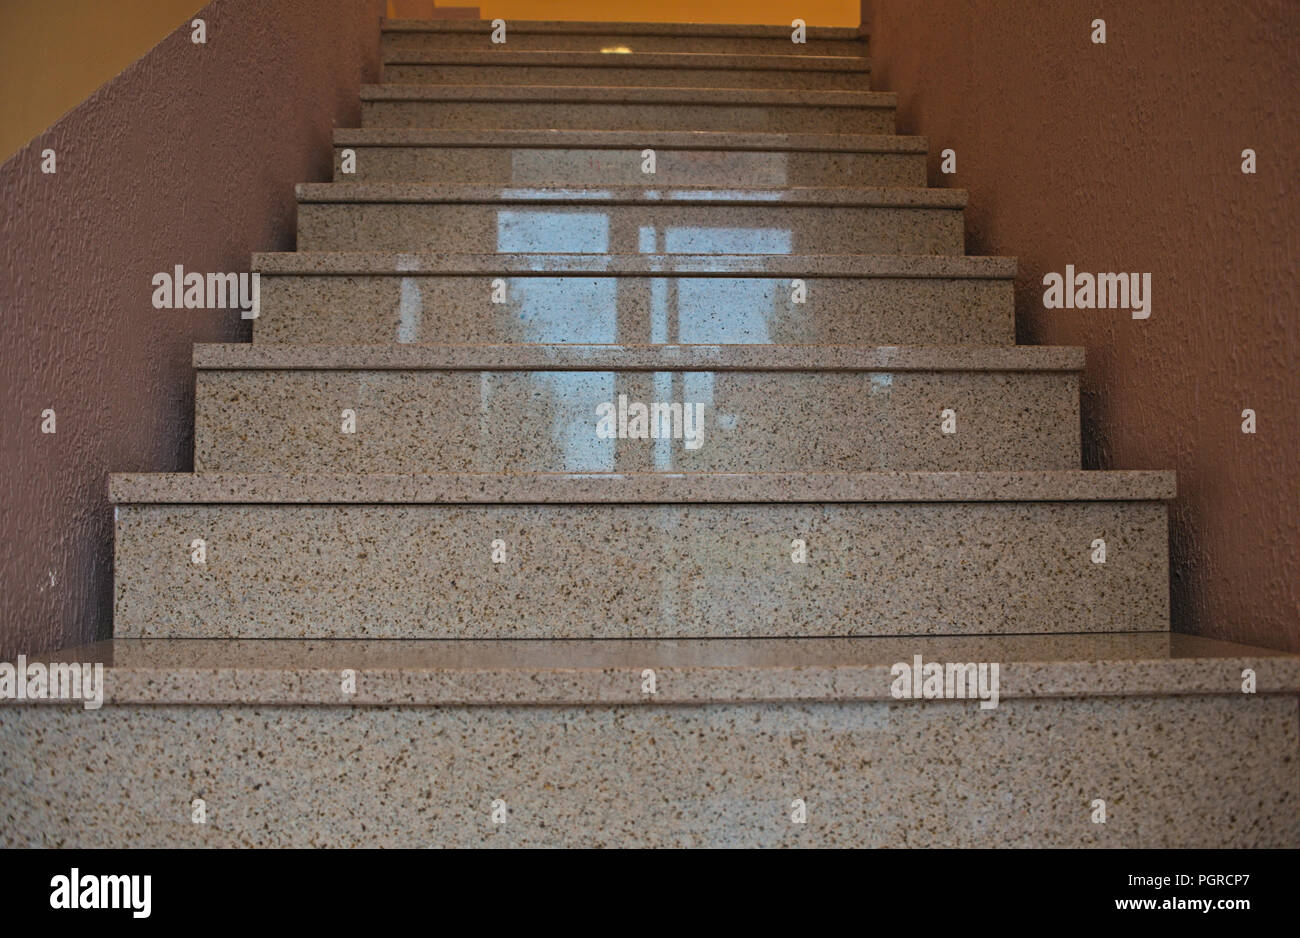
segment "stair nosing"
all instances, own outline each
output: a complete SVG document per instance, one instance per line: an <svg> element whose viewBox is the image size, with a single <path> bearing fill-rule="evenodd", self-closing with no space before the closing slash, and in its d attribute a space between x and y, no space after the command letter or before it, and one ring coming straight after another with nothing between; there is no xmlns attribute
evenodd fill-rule
<svg viewBox="0 0 1300 938"><path fill-rule="evenodd" d="M1239 695L1243 668L1259 672L1261 694L1295 693L1300 687L1300 655L1166 630L1020 635L949 635L777 638L601 639L571 640L519 639L264 639L120 638L30 656L30 661L103 664L106 705L315 705L350 708L370 706L619 705L708 704L810 700L879 701L901 706L925 703L896 700L891 692L897 661L998 662L1000 699L1172 695ZM355 695L340 696L338 674L348 668L358 676ZM654 669L660 689L653 698L641 692L643 669ZM28 702L0 699L0 706L29 706Z"/></svg>
<svg viewBox="0 0 1300 938"><path fill-rule="evenodd" d="M298 183L294 191L299 204L322 203L439 203L573 205L609 206L622 204L646 206L703 205L713 207L868 207L964 210L968 196L967 190L926 187L834 187L726 188L711 186L664 186L656 187L617 185L594 187L558 186L508 186L467 184L365 182Z"/></svg>
<svg viewBox="0 0 1300 938"><path fill-rule="evenodd" d="M831 473L452 473L428 474L250 473L110 473L107 494L112 504L570 504L807 504L1042 502L1165 502L1176 496L1176 473L1166 470L1039 470L1029 471L891 472Z"/></svg>
<svg viewBox="0 0 1300 938"><path fill-rule="evenodd" d="M357 371L720 371L759 372L1080 372L1085 366L1085 349L1073 346L869 346L745 344L647 345L519 344L452 345L426 344L355 345L274 345L250 343L198 343L193 346L193 367L200 371L264 370Z"/></svg>
<svg viewBox="0 0 1300 938"><path fill-rule="evenodd" d="M869 60L864 56L800 55L750 55L734 53L664 52L636 52L613 55L609 53L568 50L507 50L503 51L394 49L383 53L383 65L443 65L509 67L626 68L665 69L674 68L754 71L870 72Z"/></svg>
<svg viewBox="0 0 1300 938"><path fill-rule="evenodd" d="M360 94L362 103L404 101L499 103L662 104L694 104L724 107L812 107L858 109L893 109L897 107L897 96L894 92L786 89L708 88L656 86L496 85L460 84L392 84L362 84Z"/></svg>
<svg viewBox="0 0 1300 938"><path fill-rule="evenodd" d="M597 274L633 277L751 278L796 277L805 279L828 278L936 279L1014 279L1018 270L1017 258L958 255L789 255L599 254L345 252L303 251L299 252L261 252L252 254L252 269L264 275L344 276L363 275L406 277L421 276L470 276L502 273L517 277L548 277Z"/></svg>
<svg viewBox="0 0 1300 938"><path fill-rule="evenodd" d="M752 24L700 24L587 21L508 20L508 31L521 34L661 36L683 38L730 38L791 39L791 27L782 25ZM440 33L482 33L486 38L493 28L490 20L434 20L382 18L380 32L399 33L423 32ZM806 39L860 41L868 38L868 33L861 27L806 26Z"/></svg>
<svg viewBox="0 0 1300 938"><path fill-rule="evenodd" d="M794 134L712 131L614 131L531 129L449 130L431 128L373 127L369 128L337 128L334 132L334 146L401 146L515 148L598 149L643 148L647 146L668 150L697 150L785 152L856 152L926 154L929 147L928 137L914 135Z"/></svg>

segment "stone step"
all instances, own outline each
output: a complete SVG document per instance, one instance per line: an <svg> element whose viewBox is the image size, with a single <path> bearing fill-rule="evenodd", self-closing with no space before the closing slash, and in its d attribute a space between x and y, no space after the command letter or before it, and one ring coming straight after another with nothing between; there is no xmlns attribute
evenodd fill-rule
<svg viewBox="0 0 1300 938"><path fill-rule="evenodd" d="M1084 364L1083 349L1035 347L688 346L536 345L468 346L285 346L220 344L196 346L195 469L202 472L308 471L369 473L462 472L823 472L1078 469L1080 464L1079 373Z"/></svg>
<svg viewBox="0 0 1300 938"><path fill-rule="evenodd" d="M706 132L505 130L453 131L417 128L336 129L334 179L338 182L425 182L527 186L602 186L606 185L756 187L817 186L925 186L927 143L925 137L839 134L746 134ZM352 174L342 172L342 154L349 149L356 156ZM655 174L643 172L645 149L655 150Z"/></svg>
<svg viewBox="0 0 1300 938"><path fill-rule="evenodd" d="M897 96L891 93L840 91L627 87L444 85L362 85L362 127L477 129L641 130L790 133L893 134Z"/></svg>
<svg viewBox="0 0 1300 938"><path fill-rule="evenodd" d="M115 504L115 634L120 637L232 638L686 638L1146 631L1168 629L1168 556L1166 500L1174 495L1172 472L1072 472L991 473L346 475L316 474L111 475L109 496ZM205 563L193 563L201 538Z"/></svg>
<svg viewBox="0 0 1300 938"><path fill-rule="evenodd" d="M687 189L660 190L635 187L502 189L490 186L372 183L327 183L298 185L298 249L309 251L382 251L492 253L894 254L957 255L964 253L964 190L887 188Z"/></svg>
<svg viewBox="0 0 1300 938"><path fill-rule="evenodd" d="M1180 635L1131 634L988 638L545 642L110 641L46 656L45 662L103 664L106 704L100 709L0 700L0 789L8 813L0 841L5 847L448 847L487 846L576 847L1295 847L1300 841L1297 725L1300 660L1294 655ZM914 666L918 654L924 664L998 666L998 706L982 710L978 699L895 699L896 666ZM1258 694L1239 691L1246 668L1258 674ZM207 823L191 823L192 802L203 797ZM1096 798L1107 801L1107 823L1093 823ZM342 693L344 671L355 676L355 693Z"/></svg>
<svg viewBox="0 0 1300 938"><path fill-rule="evenodd" d="M439 344L582 343L1005 345L1014 344L1014 259L964 256L601 255L331 253L302 252L253 255L253 269L260 272L261 315L254 323L255 344Z"/></svg>
<svg viewBox="0 0 1300 938"><path fill-rule="evenodd" d="M611 54L672 52L746 55L865 56L867 49L867 34L857 28L807 27L805 43L793 43L791 27L700 24L516 21L508 22L504 44L491 42L492 24L488 21L450 23L415 20L385 20L381 31L381 52L385 55L401 50L471 50L501 53L532 50L601 52Z"/></svg>
<svg viewBox="0 0 1300 938"><path fill-rule="evenodd" d="M384 83L408 84L493 85L541 85L647 87L746 88L860 91L869 89L869 61L861 56L753 55L686 53L635 53L618 55L596 52L527 51L475 51L445 50L396 50L385 55L382 76Z"/></svg>

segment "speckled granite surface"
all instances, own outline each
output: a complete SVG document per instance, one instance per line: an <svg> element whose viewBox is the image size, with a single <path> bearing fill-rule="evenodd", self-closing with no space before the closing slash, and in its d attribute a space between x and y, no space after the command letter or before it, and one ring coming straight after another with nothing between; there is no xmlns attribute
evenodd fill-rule
<svg viewBox="0 0 1300 938"><path fill-rule="evenodd" d="M965 189L916 189L881 187L823 187L787 188L775 191L753 187L653 189L641 186L603 187L540 187L512 188L508 187L419 183L394 183L330 182L297 184L295 192L300 203L385 204L496 204L553 206L571 204L587 206L628 205L651 207L667 204L673 206L703 205L713 208L741 206L775 206L835 208L858 207L936 209L962 209L968 201ZM785 251L736 252L741 253L781 254ZM361 247L356 250L375 251L376 247ZM682 254L690 251L670 251L661 253Z"/></svg>
<svg viewBox="0 0 1300 938"><path fill-rule="evenodd" d="M630 39L643 36L660 36L683 40L702 37L713 39L760 38L775 40L789 45L791 30L783 25L637 22L516 20L511 31L515 36L532 35L580 35L615 36ZM397 34L420 34L443 37L461 34L473 36L487 44L492 27L488 20L414 19L385 18L380 25L385 37ZM858 28L813 26L806 29L808 39L854 41L865 41L866 31ZM780 51L812 54L812 50L791 47ZM680 51L689 51L677 46Z"/></svg>
<svg viewBox="0 0 1300 938"><path fill-rule="evenodd" d="M746 55L864 56L866 52L866 35L858 30L828 27L808 27L805 44L793 44L789 27L688 24L629 24L516 21L509 29L508 44L491 44L491 24L480 20L460 23L458 28L447 28L446 21L412 20L386 20L381 35L381 52L385 54L398 50L467 50L492 52L510 50L580 51L599 52L606 49L626 50L631 53L662 52Z"/></svg>
<svg viewBox="0 0 1300 938"><path fill-rule="evenodd" d="M364 274L261 274L261 314L254 324L254 342L287 344L534 343L727 343L1005 345L1014 342L1013 282L1010 277L804 277L805 303L793 302L791 277L562 273L551 276L517 275L484 263L482 273L464 274L413 271ZM502 279L505 302L493 302L493 280Z"/></svg>
<svg viewBox="0 0 1300 938"><path fill-rule="evenodd" d="M687 150L696 149L726 151L741 150L797 152L849 152L926 154L929 141L923 136L884 134L835 134L718 132L702 130L642 131L495 128L483 130L451 128L337 128L334 132L334 146L384 147L392 146L543 148L590 148ZM726 184L735 184L738 180L732 177Z"/></svg>
<svg viewBox="0 0 1300 938"><path fill-rule="evenodd" d="M569 203L560 200L432 201L304 201L298 207L298 247L307 251L355 250L500 252L635 253L638 249L703 254L843 253L853 250L869 253L960 255L964 245L964 220L960 207L782 204L728 201L716 204L680 199L671 204L624 201L624 193L653 193L659 190L622 189L618 201ZM676 190L695 199L697 190Z"/></svg>
<svg viewBox="0 0 1300 938"><path fill-rule="evenodd" d="M508 85L477 84L459 85L399 84L362 84L360 94L363 103L388 101L425 102L471 101L489 104L504 102L595 103L627 105L666 104L679 106L705 104L734 109L750 106L771 107L796 107L814 110L834 108L891 110L897 106L898 96L892 92L791 90L766 88L686 87L634 87L605 85L583 86ZM857 127L847 131L859 134L877 132L875 128ZM797 126L789 126L775 132L808 132ZM692 124L687 121L679 121L672 131ZM607 126L602 129L618 130L623 128ZM438 124L419 125L434 128Z"/></svg>
<svg viewBox="0 0 1300 938"><path fill-rule="evenodd" d="M676 704L891 700L892 665L919 655L927 662L999 662L999 698L1071 698L1143 695L1240 694L1244 668L1255 671L1257 694L1300 693L1300 656L1169 632L987 636L661 640L361 640L117 639L40 656L42 662L104 663L106 704L222 704L366 706ZM642 690L644 669L654 669L657 687L652 697ZM345 695L339 677L344 670L355 671L356 685Z"/></svg>
<svg viewBox="0 0 1300 938"><path fill-rule="evenodd" d="M408 98L362 99L361 110L362 127L421 127L458 126L475 129L514 127L531 129L620 130L677 130L685 123L710 131L840 133L892 133L896 118L892 104L851 105L788 103L773 104L720 101L713 103L683 101L669 98L644 102L622 100L592 101L570 95L570 100L531 96L522 100L507 98L488 100L480 98ZM851 92L819 92L825 94L855 94ZM785 92L789 94L814 94L818 92ZM633 92L658 89L628 89ZM388 86L392 88L408 88L416 86ZM684 92L697 89L671 89Z"/></svg>
<svg viewBox="0 0 1300 938"><path fill-rule="evenodd" d="M1131 470L1127 471L808 473L625 474L501 473L417 475L299 473L295 474L145 473L110 474L109 497L116 504L268 504L353 503L618 504L729 503L978 502L1164 501L1175 497L1174 472Z"/></svg>
<svg viewBox="0 0 1300 938"><path fill-rule="evenodd" d="M125 637L405 637L582 638L948 634L1155 630L1169 627L1166 506L1152 502L583 505L118 505L115 552L115 634ZM1106 564L1091 561L1092 544L1099 537L1108 543ZM206 543L206 564L190 562L195 537ZM808 563L793 562L796 538L807 545ZM504 563L493 563L494 547L504 549Z"/></svg>
<svg viewBox="0 0 1300 938"><path fill-rule="evenodd" d="M845 254L961 255L964 245L964 191L896 188L829 188L747 189L604 187L599 189L552 187L505 188L492 186L368 183L299 184L298 248L310 251L358 251L636 254L642 252L708 254Z"/></svg>
<svg viewBox="0 0 1300 938"><path fill-rule="evenodd" d="M320 471L382 473L492 471L508 465L513 471L694 472L1074 469L1080 465L1078 374L1058 371L840 370L832 347L817 370L744 371L706 370L687 353L679 363L656 351L652 356L666 371L609 370L598 359L578 370L478 370L464 354L450 370L430 360L424 368L375 369L342 355L295 357L296 367L201 370L196 379L194 466L200 472ZM617 409L621 402L670 402L679 408L675 419L648 420L646 433L669 434L661 439L602 439L601 408ZM536 355L501 348L497 353L517 369ZM944 410L955 412L957 433L942 432ZM343 410L355 415L354 433L340 433ZM771 346L736 346L740 350L775 351ZM425 351L424 346L395 346L398 351ZM328 361L339 362L344 370L326 371ZM270 351L275 347L227 346ZM605 430L616 433L612 415Z"/></svg>
<svg viewBox="0 0 1300 938"><path fill-rule="evenodd" d="M628 149L559 146L533 147L348 145L356 157L350 174L341 172L342 145L336 146L335 181L384 182L417 181L518 186L591 185L691 186L724 186L743 178L749 185L770 187L826 185L924 186L926 175L925 153L907 152L656 149L656 172L652 175L643 172L643 151L653 145L641 140Z"/></svg>
<svg viewBox="0 0 1300 938"><path fill-rule="evenodd" d="M755 277L799 278L814 283L820 280L866 278L913 280L1014 280L1018 269L1015 258L954 255L902 255L664 254L660 253L542 254L523 252L453 253L345 251L319 252L302 251L289 253L254 253L251 268L265 275L307 274L344 276L357 274L471 276L506 274L542 279L560 275L663 276L670 274L720 280Z"/></svg>
<svg viewBox="0 0 1300 938"><path fill-rule="evenodd" d="M109 706L95 712L51 706L0 707L0 786L6 808L0 838L5 845L76 846L997 846L1294 847L1300 844L1300 777L1296 772L1298 712L1295 696L1237 696L1008 700L985 712L973 702L816 702L690 706L295 707ZM191 823L193 799L205 801L207 824ZM1095 798L1107 802L1106 824L1092 823ZM806 824L791 823L795 798L806 804ZM505 810L505 824L492 823L493 802Z"/></svg>
<svg viewBox="0 0 1300 938"><path fill-rule="evenodd" d="M201 370L427 370L568 371L581 370L762 372L795 373L830 371L867 374L880 372L1007 373L1078 372L1086 360L1082 346L1019 346L997 347L940 346L821 346L737 344L654 344L636 345L588 344L324 346L320 347L253 345L246 343L200 343L193 346L192 363Z"/></svg>
<svg viewBox="0 0 1300 938"><path fill-rule="evenodd" d="M769 54L758 57L746 57L729 54L687 53L625 53L623 58L611 60L608 53L557 50L543 51L507 50L397 50L383 56L383 64L464 65L485 65L501 67L545 66L575 68L597 67L598 71L586 73L595 77L620 74L625 69L651 69L662 73L663 81L649 83L662 88L683 75L688 76L702 70L718 70L728 73L757 71L763 73L793 71L808 73L869 73L869 60L860 56L823 56L801 55L793 51L786 54ZM619 81L591 82L591 84L622 85ZM686 87L709 87L713 83L693 84L687 82ZM481 84L499 84L499 82L477 82Z"/></svg>
<svg viewBox="0 0 1300 938"><path fill-rule="evenodd" d="M381 80L391 83L592 86L596 85L710 88L753 88L860 91L868 89L870 66L865 56L762 55L755 56L697 53L626 53L613 65L607 54L597 52L563 51L395 50L385 56Z"/></svg>

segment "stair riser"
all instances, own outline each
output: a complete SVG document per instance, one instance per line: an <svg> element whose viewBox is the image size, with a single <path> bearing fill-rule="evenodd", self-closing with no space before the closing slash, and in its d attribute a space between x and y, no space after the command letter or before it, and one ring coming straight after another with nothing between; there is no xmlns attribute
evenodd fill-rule
<svg viewBox="0 0 1300 938"><path fill-rule="evenodd" d="M613 204L587 206L526 203L302 203L298 210L298 249L316 251L407 251L507 253L882 254L960 255L964 247L964 217L960 208Z"/></svg>
<svg viewBox="0 0 1300 938"><path fill-rule="evenodd" d="M1165 630L1168 626L1167 519L1163 502L963 502L806 505L119 505L115 532L115 636L191 638L632 638L1045 633ZM193 539L206 540L206 565L190 562ZM1107 542L1106 564L1091 562L1092 544L1099 537ZM792 563L792 539L806 541L808 563ZM490 560L495 539L505 541L506 563Z"/></svg>
<svg viewBox="0 0 1300 938"><path fill-rule="evenodd" d="M261 313L254 325L254 342L277 344L363 344L668 343L727 344L1009 345L1015 343L1013 283L1006 279L874 278L806 278L806 302L793 303L791 278L580 276L557 277L373 275L311 276L261 274ZM506 302L492 303L492 281L505 281Z"/></svg>
<svg viewBox="0 0 1300 938"><path fill-rule="evenodd" d="M202 472L322 471L368 473L501 472L701 472L1043 470L1079 469L1078 378L1069 372L854 372L376 371L236 370L199 372L196 381L195 470ZM702 426L692 420L694 443L689 446L683 420L662 439L612 439L599 436L600 406L622 396L630 402L702 404ZM957 433L941 432L941 411L955 410ZM343 410L355 413L355 432L341 432Z"/></svg>
<svg viewBox="0 0 1300 938"><path fill-rule="evenodd" d="M634 53L648 52L657 53L669 52L713 54L841 56L862 57L868 55L866 40L821 39L809 38L806 43L796 44L788 38L748 38L665 36L633 36L616 34L529 34L515 31L508 34L507 43L493 44L488 33L445 33L387 32L382 33L380 49L382 55L399 50L433 51L454 50L483 52L520 51L557 51L600 52L606 49L626 49Z"/></svg>
<svg viewBox="0 0 1300 938"><path fill-rule="evenodd" d="M385 101L362 101L362 127L432 128L469 130L510 128L517 129L687 131L799 133L888 134L894 133L894 109L890 107L824 107L812 105L756 105L676 103L627 103L452 101Z"/></svg>
<svg viewBox="0 0 1300 938"><path fill-rule="evenodd" d="M990 714L969 703L847 703L589 707L446 707L428 708L121 706L90 713L63 707L0 707L0 789L10 814L0 838L5 847L433 847L816 847L1296 847L1300 842L1296 698L1235 696L1005 700ZM1107 824L1093 824L1092 801L1109 794ZM191 823L191 802L204 797L209 823ZM807 805L807 823L791 824L791 802L798 797ZM508 822L492 824L493 801L504 800Z"/></svg>
<svg viewBox="0 0 1300 938"><path fill-rule="evenodd" d="M644 174L642 150L475 147L351 147L336 147L334 181L419 182L459 184L600 186L604 185L689 186L729 187L739 182L756 187L815 186L889 186L922 187L926 186L926 154L918 153L814 152L784 151L656 150L656 173ZM345 174L341 171L340 154L345 148L356 152L355 173Z"/></svg>
<svg viewBox="0 0 1300 938"><path fill-rule="evenodd" d="M648 68L452 65L385 64L381 79L387 83L410 84L571 86L733 88L861 91L869 90L869 73L865 71L776 69L710 68Z"/></svg>

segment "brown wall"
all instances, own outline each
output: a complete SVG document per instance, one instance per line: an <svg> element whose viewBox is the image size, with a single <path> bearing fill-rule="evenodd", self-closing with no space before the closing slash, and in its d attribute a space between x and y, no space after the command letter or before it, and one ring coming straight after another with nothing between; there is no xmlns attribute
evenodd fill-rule
<svg viewBox="0 0 1300 938"><path fill-rule="evenodd" d="M969 189L967 253L1019 256L1018 331L1022 343L1084 345L1089 360L1083 389L1086 468L1174 468L1181 490L1172 513L1174 629L1300 651L1300 316L1295 259L1300 251L1295 156L1300 150L1300 4L1287 0L1159 2L1155 0L864 0L863 22L871 34L874 88L900 93L899 131L931 137L931 183ZM1063 272L1067 262L1087 271L1151 271L1153 279L1152 317L1142 322L1119 310L1045 310L1042 303L1044 272ZM957 175L940 175L938 153L948 147L957 151ZM1246 147L1258 152L1258 175L1242 175L1240 153ZM1256 410L1259 433L1249 437L1240 431L1242 409ZM1107 44L1090 42L1092 19L1106 20Z"/></svg>
<svg viewBox="0 0 1300 938"><path fill-rule="evenodd" d="M5 414L0 433L0 658L106 637L111 626L112 510L106 499L106 475L112 471L188 471L192 466L193 342L246 340L250 332L237 311L154 310L150 277L177 264L201 272L247 271L252 251L294 248L294 183L330 177L332 127L358 123L358 84L376 79L379 3L372 0L217 0L196 14L207 20L208 44L191 44L187 23L0 167L0 313L4 326L0 352L0 388ZM57 174L42 175L39 155L47 146L57 151ZM40 433L40 413L47 407L57 412L57 434Z"/></svg>

